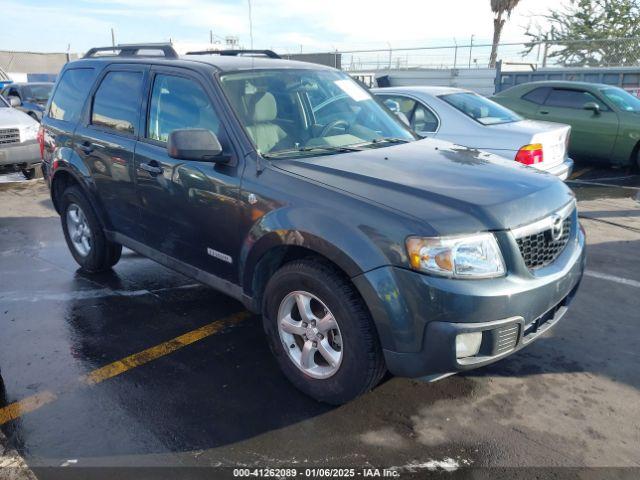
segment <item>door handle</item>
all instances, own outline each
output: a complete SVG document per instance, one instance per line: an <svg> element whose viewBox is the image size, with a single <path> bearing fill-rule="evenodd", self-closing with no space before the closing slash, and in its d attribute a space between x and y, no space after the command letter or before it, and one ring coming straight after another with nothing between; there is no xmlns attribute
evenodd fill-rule
<svg viewBox="0 0 640 480"><path fill-rule="evenodd" d="M149 163L140 163L140 168L152 174L161 174L163 171L162 167L161 167L157 165L153 165Z"/></svg>
<svg viewBox="0 0 640 480"><path fill-rule="evenodd" d="M544 111L542 110L538 113L545 115L549 114L549 112L545 110Z"/></svg>

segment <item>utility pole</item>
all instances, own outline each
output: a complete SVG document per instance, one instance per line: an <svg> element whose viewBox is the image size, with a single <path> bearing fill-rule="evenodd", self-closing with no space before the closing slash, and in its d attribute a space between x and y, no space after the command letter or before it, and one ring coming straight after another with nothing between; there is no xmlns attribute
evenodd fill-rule
<svg viewBox="0 0 640 480"><path fill-rule="evenodd" d="M469 51L469 57L468 66L469 70L471 68L472 56L472 51L474 39L474 35L471 35Z"/></svg>
<svg viewBox="0 0 640 480"><path fill-rule="evenodd" d="M213 44L213 31L211 30L210 29L209 34L210 44Z"/></svg>
<svg viewBox="0 0 640 480"><path fill-rule="evenodd" d="M111 32L112 46L115 53L115 35L114 30L115 29L111 28Z"/></svg>
<svg viewBox="0 0 640 480"><path fill-rule="evenodd" d="M248 0L249 23L250 43L250 47L253 51L254 42L253 44L253 39L252 18L252 11L251 0Z"/></svg>

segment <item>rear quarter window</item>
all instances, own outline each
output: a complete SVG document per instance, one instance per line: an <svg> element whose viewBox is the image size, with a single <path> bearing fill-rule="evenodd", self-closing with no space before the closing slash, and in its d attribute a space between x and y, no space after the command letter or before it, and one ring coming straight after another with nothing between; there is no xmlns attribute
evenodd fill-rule
<svg viewBox="0 0 640 480"><path fill-rule="evenodd" d="M551 88L547 87L540 87L530 91L521 97L523 100L539 105L543 105L549 94Z"/></svg>
<svg viewBox="0 0 640 480"><path fill-rule="evenodd" d="M79 118L86 98L95 77L95 72L93 68L82 68L80 69L69 69L64 72L59 82L51 102L51 104L48 116L54 119L72 122L76 122Z"/></svg>

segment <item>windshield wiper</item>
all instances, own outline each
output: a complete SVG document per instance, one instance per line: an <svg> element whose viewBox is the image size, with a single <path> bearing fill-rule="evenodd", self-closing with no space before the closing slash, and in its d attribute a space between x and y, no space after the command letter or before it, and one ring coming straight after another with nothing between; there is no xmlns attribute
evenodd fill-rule
<svg viewBox="0 0 640 480"><path fill-rule="evenodd" d="M376 138L372 139L371 143L408 143L411 141L410 140L394 137L382 137L380 138Z"/></svg>
<svg viewBox="0 0 640 480"><path fill-rule="evenodd" d="M350 152L360 151L363 149L358 147L352 146L308 146L290 149L282 150L277 151L266 154L262 154L263 157L268 158L275 158L284 155L301 152L301 153L317 151L324 151L333 153Z"/></svg>

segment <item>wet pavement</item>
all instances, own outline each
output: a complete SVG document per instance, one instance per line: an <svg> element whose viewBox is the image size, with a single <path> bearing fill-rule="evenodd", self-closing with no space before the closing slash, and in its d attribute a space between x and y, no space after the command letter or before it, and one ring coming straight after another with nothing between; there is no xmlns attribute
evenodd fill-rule
<svg viewBox="0 0 640 480"><path fill-rule="evenodd" d="M370 466L420 470L442 461L454 466L640 466L640 228L640 176L592 169L570 184L577 194L589 245L588 274L566 317L548 334L522 351L492 366L430 384L415 380L388 378L371 393L339 408L319 404L296 391L280 373L263 336L259 318L245 313L240 303L128 251L111 273L90 276L79 272L64 243L60 224L42 181L0 185L0 408L20 401L1 426L5 444L17 450L30 467L67 465L80 466ZM187 334L191 342L174 350L167 341Z"/></svg>

